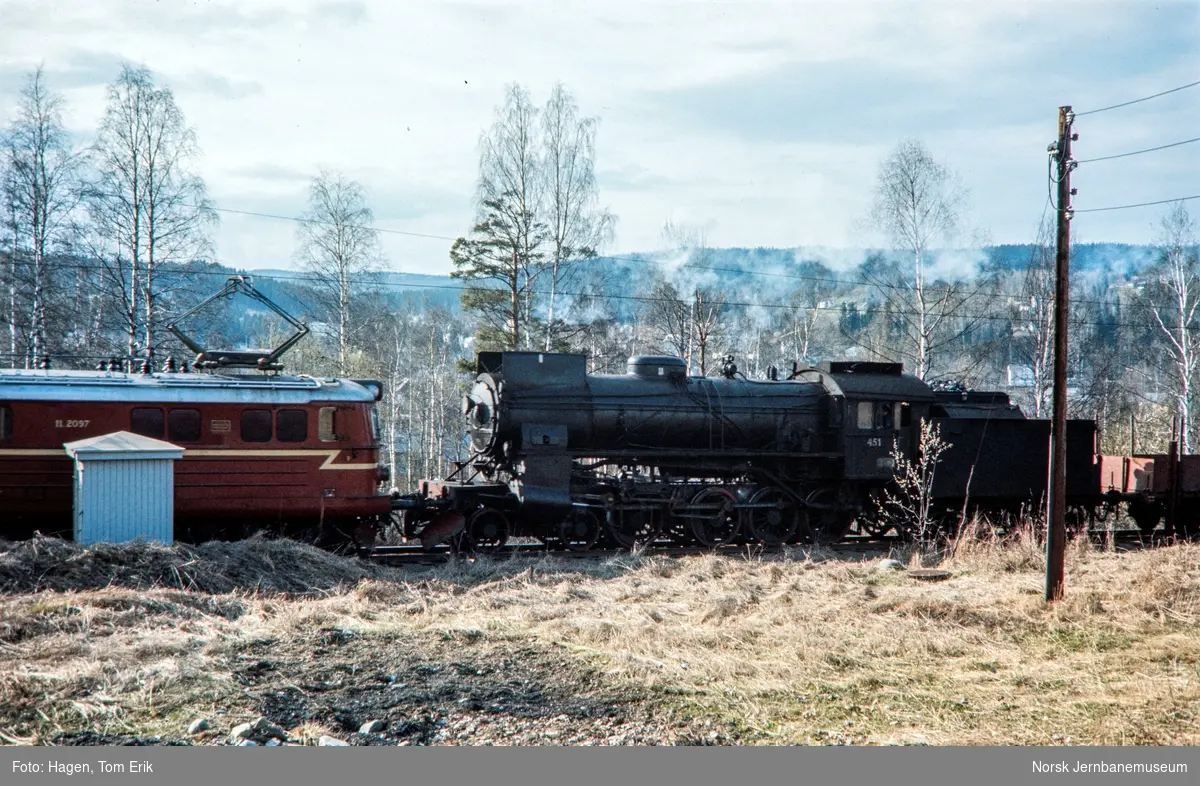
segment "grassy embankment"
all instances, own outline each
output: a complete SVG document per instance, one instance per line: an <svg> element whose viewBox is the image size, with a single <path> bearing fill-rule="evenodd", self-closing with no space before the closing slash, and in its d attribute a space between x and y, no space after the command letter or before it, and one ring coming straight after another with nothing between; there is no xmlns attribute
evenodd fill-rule
<svg viewBox="0 0 1200 786"><path fill-rule="evenodd" d="M289 543L209 544L198 549L110 546L86 550L51 540L0 547L0 742L111 741L121 736L183 739L190 720L208 717L216 728L194 741L224 740L233 724L265 715L303 743L327 732L364 742L353 731L372 717L390 722L375 742L533 743L742 741L747 743L962 744L1200 744L1200 546L1192 544L1118 554L1077 542L1068 554L1068 595L1052 607L1042 601L1041 550L1030 541L966 543L941 563L953 577L932 584L862 561L800 551L781 559L627 557L603 562L476 563L407 570L376 568Z"/></svg>

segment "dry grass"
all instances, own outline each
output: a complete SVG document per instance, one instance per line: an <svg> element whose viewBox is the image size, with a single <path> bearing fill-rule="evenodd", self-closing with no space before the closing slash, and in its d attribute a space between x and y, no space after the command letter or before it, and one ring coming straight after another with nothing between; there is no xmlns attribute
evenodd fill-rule
<svg viewBox="0 0 1200 786"><path fill-rule="evenodd" d="M283 642L313 630L338 630L367 637L416 636L466 647L485 642L522 642L565 649L612 683L645 695L677 724L702 733L709 729L761 743L950 744L1200 744L1200 546L1184 545L1116 555L1074 543L1068 555L1068 595L1053 607L1042 602L1041 549L1028 537L1002 542L962 543L938 561L954 575L939 583L921 582L874 564L798 552L785 559L665 558L634 556L603 562L471 563L405 572L376 570L353 586L306 599L248 591L211 595L193 591L120 589L14 595L0 599L0 707L0 734L16 739L43 739L65 728L175 734L192 718L222 707L249 717L230 665L251 642ZM296 736L320 736L312 727Z"/></svg>
<svg viewBox="0 0 1200 786"><path fill-rule="evenodd" d="M147 543L101 544L85 548L63 539L40 537L13 543L0 539L0 593L36 592L43 590L74 591L119 586L140 589L165 587L210 593L253 591L305 593L330 590L384 573L374 566L314 548L298 548L296 543L257 536L237 543L211 542L196 546Z"/></svg>

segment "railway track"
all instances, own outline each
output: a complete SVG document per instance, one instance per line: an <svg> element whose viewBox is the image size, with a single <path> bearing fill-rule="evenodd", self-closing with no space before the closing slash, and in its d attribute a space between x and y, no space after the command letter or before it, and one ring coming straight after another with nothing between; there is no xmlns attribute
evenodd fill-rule
<svg viewBox="0 0 1200 786"><path fill-rule="evenodd" d="M496 560L553 558L595 560L616 558L636 553L623 548L596 548L580 551L553 548L541 543L516 543L492 550L477 552L461 551L444 544L428 549L416 543L412 544L378 546L362 556L371 561L388 565L439 565L456 559L472 561L481 557ZM729 557L752 558L803 553L814 548L809 544L778 547L769 547L758 544L732 544L716 547L682 546L663 540L639 551L650 556L680 557L716 554ZM1111 543L1118 550L1132 550L1174 542L1169 533L1159 531L1147 536L1136 530L1098 531L1088 532L1090 538L1099 546L1106 547ZM887 555L892 549L905 546L906 542L897 537L849 536L843 540L820 548L838 554Z"/></svg>

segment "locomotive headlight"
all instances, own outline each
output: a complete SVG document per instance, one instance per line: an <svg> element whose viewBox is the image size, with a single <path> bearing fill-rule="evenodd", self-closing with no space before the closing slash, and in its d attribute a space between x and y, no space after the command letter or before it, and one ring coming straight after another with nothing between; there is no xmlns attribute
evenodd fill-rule
<svg viewBox="0 0 1200 786"><path fill-rule="evenodd" d="M488 425L491 417L491 409L488 404L472 395L468 395L463 399L462 406L462 413L467 422L468 427L481 428Z"/></svg>
<svg viewBox="0 0 1200 786"><path fill-rule="evenodd" d="M491 387L478 382L465 397L462 403L462 411L469 428L483 429L491 425L494 417L496 408L495 404L496 396Z"/></svg>

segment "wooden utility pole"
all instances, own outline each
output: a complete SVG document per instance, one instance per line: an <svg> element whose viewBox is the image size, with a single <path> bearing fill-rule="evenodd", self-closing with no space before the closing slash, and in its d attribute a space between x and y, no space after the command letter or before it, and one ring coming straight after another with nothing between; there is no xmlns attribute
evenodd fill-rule
<svg viewBox="0 0 1200 786"><path fill-rule="evenodd" d="M1077 137L1071 131L1074 115L1070 106L1059 108L1058 125L1058 140L1049 149L1056 162L1057 201L1055 329L1054 340L1054 379L1052 440L1053 446L1049 525L1048 529L1045 598L1048 602L1062 599L1064 592L1064 561L1066 532L1065 519L1066 515L1067 409L1067 372L1069 293L1069 248L1072 211L1070 201L1075 192L1070 185L1070 175L1076 164L1071 158L1071 144Z"/></svg>

